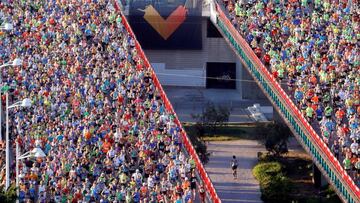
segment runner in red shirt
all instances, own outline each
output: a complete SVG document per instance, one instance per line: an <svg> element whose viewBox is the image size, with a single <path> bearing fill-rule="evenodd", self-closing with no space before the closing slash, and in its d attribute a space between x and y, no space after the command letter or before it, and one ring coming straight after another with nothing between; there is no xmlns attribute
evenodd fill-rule
<svg viewBox="0 0 360 203"><path fill-rule="evenodd" d="M201 203L205 203L205 195L206 197L205 189L203 184L201 184L199 188L199 193L200 201Z"/></svg>

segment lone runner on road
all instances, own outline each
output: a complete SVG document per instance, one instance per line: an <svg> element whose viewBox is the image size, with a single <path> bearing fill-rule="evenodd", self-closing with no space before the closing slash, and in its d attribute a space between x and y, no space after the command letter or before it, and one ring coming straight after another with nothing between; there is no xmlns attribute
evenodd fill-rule
<svg viewBox="0 0 360 203"><path fill-rule="evenodd" d="M233 157L231 161L231 166L233 173L234 179L237 179L237 172L238 162L235 155L233 155Z"/></svg>

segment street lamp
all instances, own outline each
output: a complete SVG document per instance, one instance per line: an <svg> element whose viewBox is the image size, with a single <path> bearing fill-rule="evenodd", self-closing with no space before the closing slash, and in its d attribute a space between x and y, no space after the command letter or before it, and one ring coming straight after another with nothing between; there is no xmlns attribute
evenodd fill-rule
<svg viewBox="0 0 360 203"><path fill-rule="evenodd" d="M17 143L16 167L16 183L17 193L17 197L19 197L19 176L20 178L19 171L19 165L18 163L20 159L31 158L41 158L46 157L46 155L43 151L42 149L37 147L30 151L23 154L24 155L19 156L18 145ZM22 175L21 177L23 177Z"/></svg>
<svg viewBox="0 0 360 203"><path fill-rule="evenodd" d="M9 23L5 23L4 25L0 26L1 31L2 30L9 31L13 30L13 24Z"/></svg>
<svg viewBox="0 0 360 203"><path fill-rule="evenodd" d="M26 98L21 101L19 101L7 107L10 109L16 107L27 107L25 108L31 107L32 103L31 99L27 98Z"/></svg>
<svg viewBox="0 0 360 203"><path fill-rule="evenodd" d="M18 160L28 158L41 158L46 157L46 155L42 149L40 148L34 148L34 149L30 151L25 153L17 158Z"/></svg>
<svg viewBox="0 0 360 203"><path fill-rule="evenodd" d="M0 66L0 86L2 86L2 69L3 67L12 66L21 66L22 64L22 60L19 58L18 58L14 59L14 60L4 64ZM1 93L1 89L0 91L0 141L2 141L2 110Z"/></svg>
<svg viewBox="0 0 360 203"><path fill-rule="evenodd" d="M9 136L9 114L8 116L9 109L17 107L30 107L31 105L31 100L27 98L26 98L21 101L17 102L10 106L9 105L8 97L8 92L6 92L6 177L5 190L7 190L9 188L10 184L10 155ZM16 142L16 155L18 158L18 153L19 149L18 142ZM18 167L18 161L16 158L16 164Z"/></svg>
<svg viewBox="0 0 360 203"><path fill-rule="evenodd" d="M18 58L17 57L14 61L10 62L7 63L0 66L0 86L2 86L2 70L1 68L8 66L18 66L22 65L22 60ZM10 31L14 28L12 23L4 23L4 24L0 26L0 30ZM2 135L1 130L2 132L1 126L2 122L1 118L2 112L2 105L0 102L0 141L2 141ZM0 92L0 99L1 97L1 90Z"/></svg>
<svg viewBox="0 0 360 203"><path fill-rule="evenodd" d="M18 58L14 59L14 60L4 64L0 66L0 68L2 68L8 66L18 66L22 65L22 60L19 58Z"/></svg>

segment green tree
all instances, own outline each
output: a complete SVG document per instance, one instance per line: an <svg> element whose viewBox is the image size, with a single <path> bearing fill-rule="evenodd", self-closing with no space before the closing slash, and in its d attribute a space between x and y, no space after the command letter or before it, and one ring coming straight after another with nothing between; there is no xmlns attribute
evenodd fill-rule
<svg viewBox="0 0 360 203"><path fill-rule="evenodd" d="M189 137L200 159L203 164L207 164L209 160L210 153L207 150L207 146L205 142L203 140L196 136L190 135Z"/></svg>
<svg viewBox="0 0 360 203"><path fill-rule="evenodd" d="M274 122L270 122L272 123L258 124L257 125L257 132L262 139L261 140L265 147L268 152L273 155L277 157L288 152L288 145L287 147L288 140L291 135L291 131L290 130L286 125L280 123Z"/></svg>
<svg viewBox="0 0 360 203"><path fill-rule="evenodd" d="M202 162L205 164L207 163L209 159L210 153L207 152L207 147L205 141L202 140L202 137L207 133L214 135L217 131L218 127L226 125L229 120L230 113L229 108L221 106L217 106L210 102L205 105L205 106L201 114L191 114L192 118L196 120L196 123L192 132L188 134L192 143L194 146Z"/></svg>
<svg viewBox="0 0 360 203"><path fill-rule="evenodd" d="M261 189L262 193L261 197L264 202L271 203L286 202L290 202L290 197L289 195L291 191L292 185L288 177L285 176L281 173L275 175L269 176L266 177L261 185Z"/></svg>
<svg viewBox="0 0 360 203"><path fill-rule="evenodd" d="M4 192L4 188L2 187L0 187L0 202L8 203L12 203L16 201L16 197L17 197L16 193L16 189L15 185L11 185L6 192L5 190Z"/></svg>
<svg viewBox="0 0 360 203"><path fill-rule="evenodd" d="M192 118L196 120L195 128L197 132L196 132L199 137L203 137L208 131L212 135L216 134L218 127L225 126L229 120L230 112L229 108L228 108L224 106L218 106L211 102L208 102L205 106L201 114L194 114L193 113ZM209 129L209 131L206 130Z"/></svg>

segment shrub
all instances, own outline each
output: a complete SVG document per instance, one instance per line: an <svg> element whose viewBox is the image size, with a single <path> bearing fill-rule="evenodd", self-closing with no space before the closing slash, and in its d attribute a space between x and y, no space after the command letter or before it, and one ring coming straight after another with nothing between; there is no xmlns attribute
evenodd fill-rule
<svg viewBox="0 0 360 203"><path fill-rule="evenodd" d="M253 170L253 174L255 177L260 183L263 182L266 177L277 174L281 173L282 169L282 167L280 163L276 162L268 162L266 163L260 163L255 166Z"/></svg>
<svg viewBox="0 0 360 203"><path fill-rule="evenodd" d="M283 175L282 170L282 165L278 162L269 162L265 163L260 163L255 166L253 170L254 177L260 182L261 193L262 193L261 197L264 202L272 203L273 202L289 202L289 194L291 191L291 182L287 177Z"/></svg>
<svg viewBox="0 0 360 203"><path fill-rule="evenodd" d="M290 202L289 195L291 191L291 183L289 179L281 173L278 174L273 176L268 176L266 177L261 185L261 190L262 194L261 197L264 202L270 203L285 202Z"/></svg>

